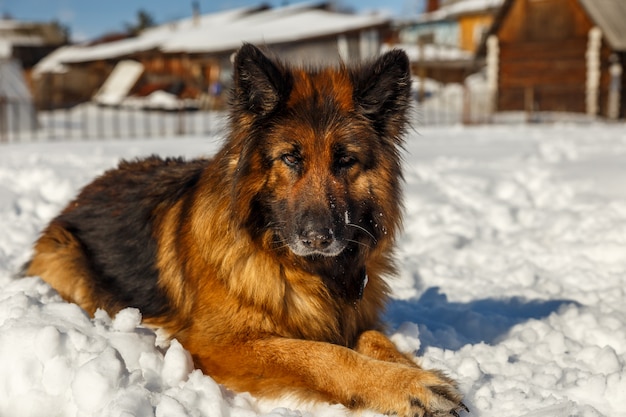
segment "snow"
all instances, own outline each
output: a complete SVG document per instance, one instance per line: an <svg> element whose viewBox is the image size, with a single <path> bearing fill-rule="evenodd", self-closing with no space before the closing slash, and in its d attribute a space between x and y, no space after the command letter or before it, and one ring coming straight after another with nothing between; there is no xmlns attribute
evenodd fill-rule
<svg viewBox="0 0 626 417"><path fill-rule="evenodd" d="M5 59L0 52L0 134L4 135L7 132L34 128L35 111L31 94L28 87L21 64L18 60L11 58ZM2 49L2 42L0 39L0 50Z"/></svg>
<svg viewBox="0 0 626 417"><path fill-rule="evenodd" d="M319 9L319 4L306 2L272 9L260 7L247 7L199 16L197 21L192 18L187 18L148 29L135 37L95 45L81 44L64 47L42 59L34 68L34 75L38 76L46 72L63 72L67 69L64 64L85 62L124 57L135 53L157 49L169 53L212 53L237 50L245 42L267 45L316 38L378 27L389 22L389 17L381 14L360 14L337 13Z"/></svg>
<svg viewBox="0 0 626 417"><path fill-rule="evenodd" d="M442 369L459 382L472 416L565 417L626 417L626 168L626 130L623 124L579 124L418 127L407 139L405 158L405 228L399 242L400 275L390 281L394 295L386 313L390 337L400 348L418 353L424 366ZM193 368L190 356L177 341L167 342L158 334L141 326L141 314L136 309L124 309L114 318L100 310L92 319L75 305L63 302L56 292L37 278L18 279L11 277L29 257L31 244L45 225L83 185L119 159L151 154L193 156L213 153L220 144L215 138L166 139L7 144L0 147L0 384L0 416L186 416L277 417L349 415L341 406L296 404L291 398L269 401L229 391Z"/></svg>
<svg viewBox="0 0 626 417"><path fill-rule="evenodd" d="M382 46L381 51L382 53L394 48L403 49L407 54L412 62L429 61L445 61L468 60L473 59L473 53L455 47L442 44L426 44L422 46L415 44L403 43L401 44L394 44L392 45L386 44Z"/></svg>
<svg viewBox="0 0 626 417"><path fill-rule="evenodd" d="M382 25L389 21L388 17L376 14L370 15L342 14L316 9L306 9L300 10L296 13L286 13L281 9L267 11L240 19L219 29L219 33L212 27L202 27L183 33L165 42L161 48L165 52L176 52L203 53L224 51L237 49L243 41L257 44L266 45L334 35L370 28Z"/></svg>
<svg viewBox="0 0 626 417"><path fill-rule="evenodd" d="M117 63L110 74L94 96L93 99L96 103L113 106L118 105L127 97L130 91L140 78L144 71L144 66L139 62L132 60L124 60Z"/></svg>
<svg viewBox="0 0 626 417"><path fill-rule="evenodd" d="M191 18L187 18L150 28L145 30L138 36L117 41L95 45L90 45L86 43L66 46L59 48L44 58L34 67L33 74L37 77L44 73L51 72L64 73L67 69L64 63L86 62L86 61L119 57L156 48L174 37L184 34L191 30L195 30L199 27L213 27L216 31L247 14L260 11L258 7L244 7L226 11L204 15L196 22Z"/></svg>
<svg viewBox="0 0 626 417"><path fill-rule="evenodd" d="M459 0L443 6L433 12L423 13L415 17L416 20L420 22L441 21L448 19L455 16L464 15L498 9L504 2L504 0Z"/></svg>

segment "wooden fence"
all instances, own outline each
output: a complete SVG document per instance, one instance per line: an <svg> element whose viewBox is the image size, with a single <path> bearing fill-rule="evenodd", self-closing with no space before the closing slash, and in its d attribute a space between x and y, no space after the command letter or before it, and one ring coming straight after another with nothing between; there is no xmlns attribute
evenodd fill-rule
<svg viewBox="0 0 626 417"><path fill-rule="evenodd" d="M126 138L135 138L212 135L223 129L225 118L223 112L218 112L182 109L178 110L166 110L102 107L92 103L86 103L66 109L46 110L35 111L28 103L15 100L0 100L0 142L21 142L67 140L92 140Z"/></svg>
<svg viewBox="0 0 626 417"><path fill-rule="evenodd" d="M44 141L87 140L188 136L202 136L219 134L225 126L225 112L184 109L176 110L162 110L100 106L93 103L83 103L70 108L50 110L35 110L30 102L0 98L0 143ZM492 123L494 119L492 101L488 95L480 90L474 91L454 83L429 92L418 101L416 95L412 117L412 124L416 127L434 125L474 124Z"/></svg>

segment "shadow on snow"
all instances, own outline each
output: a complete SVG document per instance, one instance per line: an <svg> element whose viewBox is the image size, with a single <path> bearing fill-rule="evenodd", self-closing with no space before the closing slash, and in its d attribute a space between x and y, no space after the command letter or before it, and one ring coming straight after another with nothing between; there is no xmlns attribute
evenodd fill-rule
<svg viewBox="0 0 626 417"><path fill-rule="evenodd" d="M417 300L389 300L384 319L393 329L397 329L404 323L415 323L419 326L420 353L429 346L452 350L456 350L467 344L487 343L494 344L514 326L525 321L544 318L557 311L564 305L577 304L570 300L534 300L530 301L517 297L505 299L488 299L462 303L448 301L447 296L441 293L438 287L431 287Z"/></svg>

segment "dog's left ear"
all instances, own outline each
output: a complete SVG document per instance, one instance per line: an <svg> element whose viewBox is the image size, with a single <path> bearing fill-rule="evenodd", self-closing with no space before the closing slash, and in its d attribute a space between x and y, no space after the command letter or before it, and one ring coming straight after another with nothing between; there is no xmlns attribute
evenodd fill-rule
<svg viewBox="0 0 626 417"><path fill-rule="evenodd" d="M353 73L354 99L359 111L372 121L379 134L399 140L407 124L407 114L410 107L411 88L410 65L408 57L403 50L393 50L384 54L370 64L362 67Z"/></svg>

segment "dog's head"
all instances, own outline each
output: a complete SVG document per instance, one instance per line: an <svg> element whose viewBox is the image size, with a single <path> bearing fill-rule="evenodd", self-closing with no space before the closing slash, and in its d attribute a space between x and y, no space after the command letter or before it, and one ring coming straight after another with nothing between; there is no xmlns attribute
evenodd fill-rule
<svg viewBox="0 0 626 417"><path fill-rule="evenodd" d="M234 151L235 179L233 187L235 211L255 238L276 250L288 248L292 255L314 262L347 254L366 253L392 237L400 219L400 185L401 175L399 150L407 122L410 92L410 74L408 58L404 52L395 49L366 64L325 68L294 68L267 56L254 46L245 44L237 54L235 60L231 121L231 145Z"/></svg>

